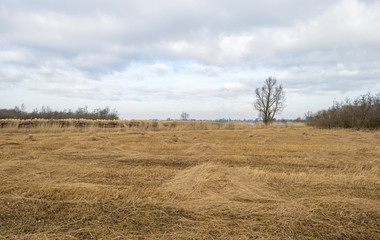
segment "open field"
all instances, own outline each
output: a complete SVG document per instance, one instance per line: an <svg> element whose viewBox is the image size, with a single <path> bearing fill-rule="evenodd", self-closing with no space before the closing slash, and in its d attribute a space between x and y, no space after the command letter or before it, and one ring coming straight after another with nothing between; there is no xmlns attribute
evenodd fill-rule
<svg viewBox="0 0 380 240"><path fill-rule="evenodd" d="M162 121L156 126L151 122L145 125L110 128L89 127L85 128L48 126L30 127L20 127L11 124L0 129L0 239L266 239L380 239L380 131L329 130L316 129L299 124L276 125L268 127L247 124L179 123L174 126L164 126Z"/></svg>

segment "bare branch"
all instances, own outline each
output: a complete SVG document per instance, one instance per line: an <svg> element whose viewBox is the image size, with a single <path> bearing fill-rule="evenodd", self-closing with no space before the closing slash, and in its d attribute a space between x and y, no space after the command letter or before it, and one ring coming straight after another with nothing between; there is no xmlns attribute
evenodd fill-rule
<svg viewBox="0 0 380 240"><path fill-rule="evenodd" d="M285 93L283 89L282 85L276 87L277 81L274 77L269 77L264 81L264 85L260 88L255 88L255 94L256 100L252 106L260 113L260 116L265 124L268 124L272 122L276 114L280 113L284 108Z"/></svg>

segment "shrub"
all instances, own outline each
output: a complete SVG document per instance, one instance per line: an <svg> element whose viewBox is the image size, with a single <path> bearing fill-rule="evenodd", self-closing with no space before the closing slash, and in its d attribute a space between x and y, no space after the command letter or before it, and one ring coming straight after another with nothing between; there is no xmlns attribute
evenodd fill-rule
<svg viewBox="0 0 380 240"><path fill-rule="evenodd" d="M347 99L343 102L334 102L333 106L326 110L321 110L314 114L310 114L307 119L307 124L311 126L319 127L324 128L346 128L359 129L363 128L370 129L379 129L380 125L380 93L376 95L372 95L368 93L359 97L353 101Z"/></svg>

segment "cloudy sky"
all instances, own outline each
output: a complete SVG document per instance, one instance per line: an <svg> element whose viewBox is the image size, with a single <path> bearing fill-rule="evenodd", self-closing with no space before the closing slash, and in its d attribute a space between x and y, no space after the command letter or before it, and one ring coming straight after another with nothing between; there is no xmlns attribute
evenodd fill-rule
<svg viewBox="0 0 380 240"><path fill-rule="evenodd" d="M380 1L362 0L193 0L138 0L102 0L0 0L0 108L11 108L25 104L28 111L45 106L60 110L87 106L91 109L108 106L117 109L122 119L179 118L182 111L188 112L191 118L204 119L228 118L237 119L242 118L254 119L259 115L252 107L254 89L262 85L266 77L273 76L282 84L286 92L286 108L279 118L295 118L310 110L315 111L329 107L334 100L343 100L346 96L352 98L368 92L375 94L380 92Z"/></svg>

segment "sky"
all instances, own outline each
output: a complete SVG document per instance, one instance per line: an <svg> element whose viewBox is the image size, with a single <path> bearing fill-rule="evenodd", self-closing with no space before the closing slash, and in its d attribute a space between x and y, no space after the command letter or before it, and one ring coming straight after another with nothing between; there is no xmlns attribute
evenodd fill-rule
<svg viewBox="0 0 380 240"><path fill-rule="evenodd" d="M352 99L365 93L380 94L380 1L372 0L218 0L137 0L101 0L0 0L0 108L11 108L25 104L27 112L45 105L57 110L73 109L86 106L90 109L109 107L117 110L122 119L179 119L182 112L189 112L190 118L201 119L229 118L234 119L256 119L259 113L252 108L255 88L261 87L267 77L272 76L283 86L286 94L286 108L277 118L292 119L303 116L308 110L313 112L330 107L334 101L342 101L347 97Z"/></svg>

